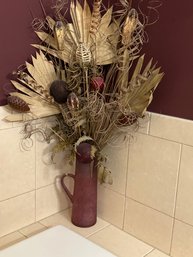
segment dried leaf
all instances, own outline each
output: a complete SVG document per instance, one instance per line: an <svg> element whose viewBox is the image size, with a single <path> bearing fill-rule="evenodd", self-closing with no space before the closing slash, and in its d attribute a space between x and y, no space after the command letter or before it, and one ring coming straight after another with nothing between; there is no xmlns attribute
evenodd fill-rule
<svg viewBox="0 0 193 257"><path fill-rule="evenodd" d="M151 101L152 101L152 94L155 89L160 82L164 74L155 72L148 80L143 83L140 87L133 91L129 97L128 102L131 109L131 111L136 112L139 116L143 116L143 115Z"/></svg>
<svg viewBox="0 0 193 257"><path fill-rule="evenodd" d="M91 22L91 13L90 8L86 0L84 0L83 18L83 42L87 44L88 42L89 34L89 30Z"/></svg>
<svg viewBox="0 0 193 257"><path fill-rule="evenodd" d="M33 97L37 97L38 95L38 94L27 88L19 83L15 81L11 80L11 82L14 86L15 88L24 93L28 95L29 96Z"/></svg>
<svg viewBox="0 0 193 257"><path fill-rule="evenodd" d="M65 27L62 21L57 21L54 28L55 36L57 44L57 48L55 49L62 50L65 48L65 41L64 43L65 35Z"/></svg>
<svg viewBox="0 0 193 257"><path fill-rule="evenodd" d="M71 62L70 61L70 57L69 54L68 54L64 51L59 51L47 48L47 47L35 44L32 44L32 46L40 50L42 50L50 54L55 57L60 59L67 63ZM33 71L34 73L33 68L30 73L30 75L32 71L32 73L33 75Z"/></svg>
<svg viewBox="0 0 193 257"><path fill-rule="evenodd" d="M132 76L131 81L131 82L135 80L138 74L140 74L142 66L143 66L144 59L144 55L142 55L138 60L137 64Z"/></svg>
<svg viewBox="0 0 193 257"><path fill-rule="evenodd" d="M110 7L104 15L102 16L98 31L99 35L101 32L101 34L105 34L107 29L108 29L108 25L109 26L112 19L112 13L113 7Z"/></svg>
<svg viewBox="0 0 193 257"><path fill-rule="evenodd" d="M48 23L51 30L53 30L55 25L55 21L49 16L47 16L46 19Z"/></svg>
<svg viewBox="0 0 193 257"><path fill-rule="evenodd" d="M35 32L40 39L48 45L49 48L50 46L55 49L59 49L58 48L57 44L54 38L50 35L44 32L41 32L37 31Z"/></svg>

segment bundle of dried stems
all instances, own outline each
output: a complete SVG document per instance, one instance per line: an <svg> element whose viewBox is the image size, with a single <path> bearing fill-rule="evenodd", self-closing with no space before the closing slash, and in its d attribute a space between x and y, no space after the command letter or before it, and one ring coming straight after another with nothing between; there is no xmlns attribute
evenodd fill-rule
<svg viewBox="0 0 193 257"><path fill-rule="evenodd" d="M61 14L62 9L61 3L55 6L56 14L56 20L46 15L44 30L34 31L42 42L33 46L38 49L36 57L32 57L32 63L26 62L25 69L17 71L17 80L11 82L18 91L10 93L12 106L16 106L18 111L20 107L15 99L21 99L28 105L27 112L18 112L5 117L9 121L26 121L58 114L58 124L50 130L58 137L58 143L52 152L72 148L79 142L90 140L95 145L99 153L111 138L122 128L137 123L139 117L143 117L148 106L152 100L153 93L163 76L159 69L154 66L151 59L144 67L144 55L140 56L140 51L144 38L144 29L145 25L139 18L137 11L131 7L131 2L124 5L122 11L114 12L112 7L104 10L101 0L94 0L91 8L85 0L83 6L76 0L71 0L70 7L71 22L67 22L65 16Z"/></svg>

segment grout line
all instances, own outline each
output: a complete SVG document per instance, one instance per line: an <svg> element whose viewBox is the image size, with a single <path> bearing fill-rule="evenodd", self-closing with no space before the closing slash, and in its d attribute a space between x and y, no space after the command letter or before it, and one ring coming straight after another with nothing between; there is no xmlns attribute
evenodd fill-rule
<svg viewBox="0 0 193 257"><path fill-rule="evenodd" d="M43 221L45 219L51 217L49 216L47 217L46 217L43 219L39 221L38 222L42 225L46 227L47 229L53 226L48 226L40 222ZM51 216L52 216L52 215L51 214Z"/></svg>
<svg viewBox="0 0 193 257"><path fill-rule="evenodd" d="M175 220L177 220L188 225L193 227L193 224L191 224L187 222L180 219L176 218L173 216L162 211L152 207L133 198L129 196L126 196L118 192L114 190L107 187L104 188L120 195L124 197L125 196L126 199L124 200L126 201L127 198L136 202L144 206L145 207L149 208L155 211L167 216L171 218L175 218ZM110 221L105 220L108 222Z"/></svg>
<svg viewBox="0 0 193 257"><path fill-rule="evenodd" d="M143 205L143 206L153 210L167 216L171 218L175 218L173 216L166 213L162 211L158 210L154 208L139 201L131 197L127 196L127 198L133 201L134 201L139 204Z"/></svg>
<svg viewBox="0 0 193 257"><path fill-rule="evenodd" d="M166 114L153 112L149 112L152 114L156 116L161 116L165 118L169 118L177 120L185 121L190 122L193 124L193 121L191 119L187 119L174 116L173 116Z"/></svg>
<svg viewBox="0 0 193 257"><path fill-rule="evenodd" d="M176 183L176 189L174 203L174 211L173 215L174 217L172 227L172 231L171 229L172 235L171 233L170 249L169 254L171 254L172 247L174 235L174 230L175 220L176 212L177 204L177 200L179 188L179 179L180 173L181 163L182 155L183 145L180 145L179 159L178 162L178 169Z"/></svg>
<svg viewBox="0 0 193 257"><path fill-rule="evenodd" d="M111 222L104 219L101 220L107 221L110 225L111 226L112 226L118 229L124 233L125 233L132 237L133 238L137 239L136 240L141 242L144 243L144 244L149 246L152 247L151 251L156 249L163 252L161 249L155 248L156 247L152 245L148 242L147 242L133 234L128 231L127 231L123 229L122 229L116 225L112 223ZM167 254L166 252L165 254Z"/></svg>
<svg viewBox="0 0 193 257"><path fill-rule="evenodd" d="M31 190L18 194L7 198L2 200L0 200L0 203L8 200L13 199L20 196L24 195L31 192L37 191L44 188L48 187L52 185L55 185L55 183L51 183L49 184L36 189L35 188Z"/></svg>
<svg viewBox="0 0 193 257"><path fill-rule="evenodd" d="M26 238L28 237L19 231L21 230L16 230L18 231L14 231L17 232Z"/></svg>
<svg viewBox="0 0 193 257"><path fill-rule="evenodd" d="M114 189L110 188L110 186L105 186L107 185L103 184L102 185L104 188L109 190L120 195L125 197L125 193L126 192L122 193Z"/></svg>
<svg viewBox="0 0 193 257"><path fill-rule="evenodd" d="M191 226L189 227L193 227L193 224L191 224L187 222L177 218L175 218L175 220L185 224L186 225Z"/></svg>
<svg viewBox="0 0 193 257"><path fill-rule="evenodd" d="M127 203L126 198L125 196L124 203L124 209L123 216L123 220L121 228L123 231L125 226L126 212L126 205Z"/></svg>
<svg viewBox="0 0 193 257"><path fill-rule="evenodd" d="M10 197L6 198L7 199L0 200L0 204L6 201L19 197L24 195L35 191L35 189L32 190L28 191L27 191L23 193Z"/></svg>
<svg viewBox="0 0 193 257"><path fill-rule="evenodd" d="M179 178L180 174L181 162L182 156L183 146L181 143L180 148L179 155L178 164L177 171L176 186L175 194L174 205L174 214L173 212L174 216L173 214L174 218L175 218L177 203L177 199L179 188Z"/></svg>
<svg viewBox="0 0 193 257"><path fill-rule="evenodd" d="M39 221L34 222L37 223L45 227L46 228L48 227L46 226L43 224L42 225Z"/></svg>
<svg viewBox="0 0 193 257"><path fill-rule="evenodd" d="M192 227L193 227L193 224L191 224L178 218L175 218L175 217L165 213L152 207L145 204L131 197L127 197L128 199L132 199L131 200L136 202L144 206L145 207L149 208L162 214L174 219L183 223Z"/></svg>
<svg viewBox="0 0 193 257"><path fill-rule="evenodd" d="M142 256L142 257L146 257L147 256L155 250L154 248L149 251L149 252Z"/></svg>
<svg viewBox="0 0 193 257"><path fill-rule="evenodd" d="M18 229L11 232L2 236L0 236L0 238L1 238L10 234L17 232L26 237L27 238L27 236L26 236L22 233L21 233L20 229L21 230L36 223L37 222L33 222L29 224L19 228ZM41 225L43 225L42 223Z"/></svg>
<svg viewBox="0 0 193 257"><path fill-rule="evenodd" d="M149 243L150 242L145 241L139 237L138 237L135 235L127 231L123 230L123 232L127 233L129 235L142 243L144 243L144 244L149 246L153 248L150 250L150 252L154 250L158 250L162 252L165 254L169 254L164 252L163 252L164 251L160 249L155 247L156 246ZM144 257L143 255L142 257Z"/></svg>
<svg viewBox="0 0 193 257"><path fill-rule="evenodd" d="M37 191L44 188L48 187L52 185L55 185L55 182L52 182L52 183L42 186L36 189L36 191Z"/></svg>
<svg viewBox="0 0 193 257"><path fill-rule="evenodd" d="M46 227L48 228L51 226L48 226L42 223L45 219L52 217L52 216L64 213L66 210L70 209L72 208L67 208L65 209L55 213L43 218L42 219L37 221L37 222Z"/></svg>
<svg viewBox="0 0 193 257"><path fill-rule="evenodd" d="M149 243L150 242L145 241L139 237L138 237L135 235L127 231L123 230L123 232L127 233L129 235L142 243L144 243L144 244L149 246L152 247L152 248L148 254L150 254L153 250L157 250L167 255L170 254L163 251L163 250L157 247L154 247L156 246ZM142 257L144 257L143 255ZM169 255L168 257L170 257Z"/></svg>
<svg viewBox="0 0 193 257"><path fill-rule="evenodd" d="M94 235L95 234L96 234L101 231L111 226L110 222L109 224L108 224L103 227L98 229L99 230L93 231L93 232L86 236L84 237L87 238L88 238Z"/></svg>
<svg viewBox="0 0 193 257"><path fill-rule="evenodd" d="M126 197L127 193L128 177L129 162L130 150L130 137L128 143L127 148L128 146L127 153L127 165L126 176L125 191L124 208L123 219L122 226L122 230L123 230L125 225L126 209L126 203L127 205Z"/></svg>
<svg viewBox="0 0 193 257"><path fill-rule="evenodd" d="M137 132L136 134L145 135L150 137L155 138L161 139L166 141L176 143L182 145L180 144L184 144L185 143L177 141L170 139L168 139L163 137L157 136L150 134L145 134L141 132ZM191 146L193 147L193 145L189 145L186 144L184 145Z"/></svg>
<svg viewBox="0 0 193 257"><path fill-rule="evenodd" d="M19 230L17 232L24 236L26 238L28 238L28 236L27 236ZM32 224L33 224L33 223L32 222ZM30 225L29 224L29 226L30 226Z"/></svg>
<svg viewBox="0 0 193 257"><path fill-rule="evenodd" d="M192 145L190 144L189 144L182 142L170 139L163 137L150 134L146 134L139 131L137 131L136 134L137 136L137 134L149 136L155 138L161 139L166 141L176 143L181 145L182 144L186 146L193 147L193 143Z"/></svg>
<svg viewBox="0 0 193 257"><path fill-rule="evenodd" d="M150 131L152 120L151 122L152 116L151 112L150 114L149 112L149 119L147 131L147 135L150 135Z"/></svg>

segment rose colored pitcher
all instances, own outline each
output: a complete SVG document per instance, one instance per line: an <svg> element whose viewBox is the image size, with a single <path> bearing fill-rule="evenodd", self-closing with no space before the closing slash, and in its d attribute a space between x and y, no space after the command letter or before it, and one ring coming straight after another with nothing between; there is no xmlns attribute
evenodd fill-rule
<svg viewBox="0 0 193 257"><path fill-rule="evenodd" d="M64 174L61 179L61 183L64 190L67 194L72 203L72 213L71 220L74 225L81 227L89 227L95 224L97 219L97 163L96 159L91 157L91 145L88 143L81 143L77 148L75 174ZM74 190L73 195L65 185L64 181L67 176L74 179Z"/></svg>

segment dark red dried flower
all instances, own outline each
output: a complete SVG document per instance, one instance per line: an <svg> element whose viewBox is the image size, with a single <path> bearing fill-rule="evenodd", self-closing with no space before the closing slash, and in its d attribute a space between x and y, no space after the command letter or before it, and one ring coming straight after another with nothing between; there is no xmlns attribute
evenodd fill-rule
<svg viewBox="0 0 193 257"><path fill-rule="evenodd" d="M103 78L101 77L92 77L90 82L91 88L91 89L101 91L103 90L105 83Z"/></svg>

